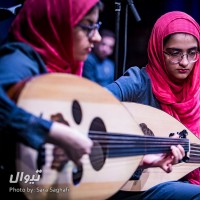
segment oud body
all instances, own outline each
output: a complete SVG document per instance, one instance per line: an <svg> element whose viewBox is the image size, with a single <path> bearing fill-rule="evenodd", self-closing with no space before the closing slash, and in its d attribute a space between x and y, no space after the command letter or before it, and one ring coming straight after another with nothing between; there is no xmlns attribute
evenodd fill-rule
<svg viewBox="0 0 200 200"><path fill-rule="evenodd" d="M165 137L169 137L170 133L176 134L184 130L188 131L186 136L190 141L190 152L187 153L188 158L190 159L185 162L182 162L173 166L173 171L170 173L165 173L162 169L158 168L149 168L144 170L140 176L139 180L129 180L120 190L127 191L144 191L160 183L179 180L192 171L199 167L200 167L200 140L188 129L180 122L168 114L163 111L154 108L150 106L143 105L135 103L130 103L124 102L125 107L130 111L134 119L140 127L140 124L146 124L151 131L151 135L153 133L155 137L163 136Z"/></svg>
<svg viewBox="0 0 200 200"><path fill-rule="evenodd" d="M49 74L44 76L35 78L26 83L18 99L17 105L41 118L50 119L54 116L61 114L63 119L68 123L70 127L74 127L87 136L91 128L105 132L130 133L136 133L143 136L143 133L134 121L132 117L120 102L113 97L109 92L96 84L82 78L76 77L72 75L53 74ZM48 199L54 200L59 199L89 200L93 199L95 200L107 198L119 190L122 186L130 177L137 167L142 159L143 155L108 158L102 151L100 146L100 156L104 157L96 167L95 160L86 155L82 159L83 163L80 170L74 175L74 173L77 169L73 162L69 161L60 172L50 168L53 157L52 152L53 144L45 144L45 163L42 167L42 175L39 181L35 181L33 185L24 181L20 182L21 188L25 188L27 199L39 200ZM17 167L17 172L23 172L31 177L36 174L36 170L40 170L37 165L38 153L37 151L19 143L16 163ZM27 188L31 188L33 192L27 192Z"/></svg>

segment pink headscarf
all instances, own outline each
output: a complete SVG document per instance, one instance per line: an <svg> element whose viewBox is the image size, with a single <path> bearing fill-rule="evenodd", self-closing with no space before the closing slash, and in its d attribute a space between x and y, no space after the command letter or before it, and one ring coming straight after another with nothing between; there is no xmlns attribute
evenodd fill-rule
<svg viewBox="0 0 200 200"><path fill-rule="evenodd" d="M166 66L164 61L163 46L163 39L170 34L179 32L188 33L196 37L197 38L199 47L200 47L200 30L199 26L192 17L182 12L174 11L175 12L170 12L160 17L155 24L149 41L148 52L149 62L146 67L146 69L150 77L152 82L153 92L156 97L159 101L163 110L170 114L179 120L185 125L194 133L200 138L200 72L200 59L195 64L194 69L190 76L185 82L182 86L176 84L170 80L167 74L166 70Z"/></svg>
<svg viewBox="0 0 200 200"><path fill-rule="evenodd" d="M173 33L187 33L193 35L197 39L199 48L200 48L200 29L198 23L190 16L185 13L177 11L173 11L163 15L159 18L155 24L150 37L148 48L148 56L149 62L146 67L147 72L149 75L152 83L153 93L160 103L162 110L168 113L177 119L193 132L196 136L200 138L200 60L197 61L189 77L183 85L178 85L170 80L166 71L166 67L164 59L163 48L163 39L167 36ZM200 174L199 169L191 173L188 177L190 182L200 185Z"/></svg>
<svg viewBox="0 0 200 200"><path fill-rule="evenodd" d="M31 0L26 0L24 5L20 12L13 23L10 30L10 35L13 40L27 43L33 47L41 56L45 63L49 72L57 72L70 73L78 75L82 75L82 69L83 63L81 62L78 63L74 61L73 51L72 36L73 38L72 32L73 28L84 16L99 0Z"/></svg>

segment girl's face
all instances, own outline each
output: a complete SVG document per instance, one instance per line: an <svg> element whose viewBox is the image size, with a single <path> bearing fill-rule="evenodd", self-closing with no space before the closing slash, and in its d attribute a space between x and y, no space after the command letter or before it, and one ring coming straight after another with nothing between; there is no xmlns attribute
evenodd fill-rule
<svg viewBox="0 0 200 200"><path fill-rule="evenodd" d="M164 45L164 51L166 66L167 71L170 78L172 80L177 83L182 83L189 75L193 69L195 62L198 58L199 57L198 50L198 43L195 37L189 34L182 33L179 33L171 35L167 42Z"/></svg>
<svg viewBox="0 0 200 200"><path fill-rule="evenodd" d="M101 37L98 31L98 26L97 22L99 17L99 9L97 6L94 10L84 17L82 19L74 28L73 31L73 53L75 61L84 61L86 60L88 55L91 51L94 46L94 43L99 42L101 41ZM93 29L89 29L92 28L93 26Z"/></svg>

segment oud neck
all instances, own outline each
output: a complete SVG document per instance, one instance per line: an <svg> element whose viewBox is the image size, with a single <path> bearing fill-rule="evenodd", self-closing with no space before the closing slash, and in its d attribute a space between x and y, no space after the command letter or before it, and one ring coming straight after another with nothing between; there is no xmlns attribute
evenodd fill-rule
<svg viewBox="0 0 200 200"><path fill-rule="evenodd" d="M190 146L191 144L190 151L190 159L185 161L188 163L200 163L200 145L195 143L191 143Z"/></svg>
<svg viewBox="0 0 200 200"><path fill-rule="evenodd" d="M124 134L106 133L102 133L100 134L96 132L91 133L91 138L95 141L99 143L104 152L108 152L106 153L108 157L122 157L133 156L149 154L163 153L167 153L171 152L171 148L169 148L173 145L178 145L178 144L182 145L184 149L186 152L190 150L189 140L185 138L181 139L173 138L155 137L149 136L145 136L129 134Z"/></svg>

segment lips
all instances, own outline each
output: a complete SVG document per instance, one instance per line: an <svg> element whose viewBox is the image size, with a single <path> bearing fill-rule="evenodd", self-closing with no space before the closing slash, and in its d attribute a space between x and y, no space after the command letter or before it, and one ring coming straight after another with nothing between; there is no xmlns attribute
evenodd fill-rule
<svg viewBox="0 0 200 200"><path fill-rule="evenodd" d="M91 49L90 47L86 49L86 52L89 53L92 51L92 47Z"/></svg>
<svg viewBox="0 0 200 200"><path fill-rule="evenodd" d="M186 69L178 69L178 72L181 73L186 73L190 70Z"/></svg>

